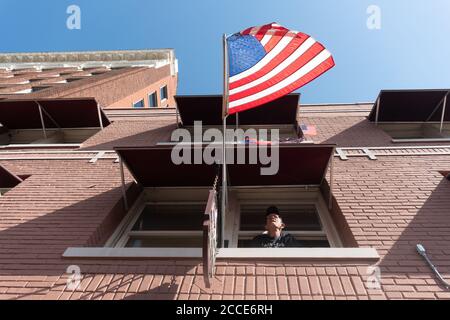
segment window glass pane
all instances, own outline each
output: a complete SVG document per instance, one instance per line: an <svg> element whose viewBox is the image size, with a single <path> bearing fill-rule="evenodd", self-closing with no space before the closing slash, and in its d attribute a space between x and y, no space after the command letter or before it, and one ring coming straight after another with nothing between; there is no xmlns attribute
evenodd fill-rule
<svg viewBox="0 0 450 320"><path fill-rule="evenodd" d="M166 99L168 98L167 87L168 86L165 86L161 88L160 91L161 100Z"/></svg>
<svg viewBox="0 0 450 320"><path fill-rule="evenodd" d="M143 108L144 106L144 100L141 100L133 104L133 107L136 108Z"/></svg>
<svg viewBox="0 0 450 320"><path fill-rule="evenodd" d="M149 97L149 107L155 107L157 106L156 93L155 91L154 93L150 94Z"/></svg>
<svg viewBox="0 0 450 320"><path fill-rule="evenodd" d="M195 230L202 230L203 218L206 204L159 204L153 205L147 205L136 222L131 231L139 231L172 230L176 231L178 230L182 231Z"/></svg>
<svg viewBox="0 0 450 320"><path fill-rule="evenodd" d="M322 227L320 221L317 210L314 204L297 205L299 204L288 205L282 204L284 205L277 205L282 219L286 226L284 231L321 231ZM270 205L263 205L259 204L253 205L245 205L241 205L241 223L240 230L245 231L263 231L266 220L265 214L266 210Z"/></svg>
<svg viewBox="0 0 450 320"><path fill-rule="evenodd" d="M140 237L130 237L125 247L165 247L163 248L172 247L177 247L202 248L202 237L200 236L146 236L142 236Z"/></svg>

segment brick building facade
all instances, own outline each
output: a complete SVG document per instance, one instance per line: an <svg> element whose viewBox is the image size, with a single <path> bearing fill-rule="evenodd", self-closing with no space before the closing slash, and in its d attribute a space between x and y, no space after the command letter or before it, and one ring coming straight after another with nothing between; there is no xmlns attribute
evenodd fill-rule
<svg viewBox="0 0 450 320"><path fill-rule="evenodd" d="M124 208L120 168L114 148L127 147L150 147L168 141L179 120L175 108L139 110L104 110L112 123L85 141L79 147L63 148L2 146L0 150L0 164L11 174L23 180L0 197L0 299L316 299L449 299L450 295L415 249L416 243L422 243L444 277L450 278L450 216L450 183L440 172L450 170L450 143L444 139L404 142L396 141L379 125L367 118L376 104L329 105L302 105L296 119L302 125L315 126L318 134L304 137L316 144L336 144L333 163L333 180L330 167L321 189L326 200L332 183L333 206L329 213L341 240L341 249L349 249L344 254L311 256L271 257L218 257L212 287L208 289L203 283L202 257L97 256L67 255L67 248L101 248L107 243L127 213ZM135 185L131 171L124 170L128 204L131 208L142 191L142 186ZM67 284L73 276L71 266L76 266L81 272L80 284L72 289ZM377 251L375 255L352 255L352 249L371 248ZM294 159L302 166L302 159Z"/></svg>

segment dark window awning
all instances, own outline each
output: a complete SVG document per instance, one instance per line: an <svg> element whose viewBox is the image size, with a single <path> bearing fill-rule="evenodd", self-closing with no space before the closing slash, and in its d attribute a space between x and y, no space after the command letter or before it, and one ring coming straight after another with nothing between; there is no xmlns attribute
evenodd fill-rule
<svg viewBox="0 0 450 320"><path fill-rule="evenodd" d="M138 183L145 187L196 186L206 186L211 187L218 172L218 165L196 164L185 164L175 165L171 159L172 147L148 147L138 148L134 147L126 148L115 149Z"/></svg>
<svg viewBox="0 0 450 320"><path fill-rule="evenodd" d="M239 113L239 125L277 125L296 124L296 119L300 94L294 93L285 96L256 108L244 111ZM175 98L182 122L184 126L192 126L195 121L202 121L202 125L209 125L213 126L222 125L222 96L216 95L208 96L176 96ZM236 115L227 116L227 125L231 125L236 124Z"/></svg>
<svg viewBox="0 0 450 320"><path fill-rule="evenodd" d="M449 92L448 88L438 90L382 90L379 95L368 118L371 121L376 121L377 105L379 99L378 122L414 122L437 121L441 121L444 98ZM446 100L444 121L450 121L450 96Z"/></svg>
<svg viewBox="0 0 450 320"><path fill-rule="evenodd" d="M292 145L279 145L279 169L276 175L261 175L261 168L268 165L253 164L227 164L227 168L230 186L288 185L320 185L324 178L329 162L334 151L334 145L310 145L300 144ZM134 147L124 148L116 148L116 150L136 180L144 187L191 186L204 186L211 187L219 170L218 165L196 164L187 164L175 165L171 158L172 147L152 147L138 148ZM236 149L234 155L238 155Z"/></svg>
<svg viewBox="0 0 450 320"><path fill-rule="evenodd" d="M300 144L292 145L288 144L279 146L279 171L274 175L261 175L261 167L266 167L269 165L253 164L247 164L243 165L237 164L227 164L228 177L230 186L253 186L276 185L320 185L324 178L332 155L333 155L335 145L322 144L310 145Z"/></svg>
<svg viewBox="0 0 450 320"><path fill-rule="evenodd" d="M7 188L5 189L13 188L17 185L23 181L22 179L12 173L0 164L0 188Z"/></svg>
<svg viewBox="0 0 450 320"><path fill-rule="evenodd" d="M96 100L92 98L85 98L81 99L54 99L12 100L0 101L0 123L8 129L38 129L42 128L39 106L40 105L42 109L42 115L44 122L46 128L97 128L102 126L100 124L99 111ZM111 123L100 107L100 114L104 128Z"/></svg>

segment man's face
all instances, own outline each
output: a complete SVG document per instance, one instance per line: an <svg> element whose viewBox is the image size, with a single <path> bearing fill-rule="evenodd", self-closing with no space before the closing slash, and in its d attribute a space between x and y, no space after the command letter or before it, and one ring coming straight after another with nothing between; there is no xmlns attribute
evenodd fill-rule
<svg viewBox="0 0 450 320"><path fill-rule="evenodd" d="M283 223L281 218L278 214L274 213L270 214L266 217L266 228L267 230L274 229L281 229L284 227L284 223Z"/></svg>

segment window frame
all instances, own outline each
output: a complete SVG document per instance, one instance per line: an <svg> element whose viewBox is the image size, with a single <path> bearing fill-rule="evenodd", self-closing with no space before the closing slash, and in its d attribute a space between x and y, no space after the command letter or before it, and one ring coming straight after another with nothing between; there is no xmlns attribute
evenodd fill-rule
<svg viewBox="0 0 450 320"><path fill-rule="evenodd" d="M277 203L282 204L314 205L315 206L319 221L322 227L322 231L289 231L289 233L295 236L301 236L324 237L329 242L330 248L336 248L343 247L343 245L336 228L329 213L329 211L319 190L315 190L316 199L292 200L278 200ZM262 233L257 231L240 231L241 224L240 222L241 212L239 207L239 210L234 210L234 214L232 216L233 221L228 223L233 224L233 229L231 232L231 241L228 248L238 248L239 236L255 236ZM240 200L238 204L257 204L261 202L258 200ZM231 189L238 189L261 188L257 186L255 187L235 187ZM229 235L230 231L225 230L225 234ZM270 188L270 187L275 188L278 186L263 186ZM226 225L224 229L228 229Z"/></svg>
<svg viewBox="0 0 450 320"><path fill-rule="evenodd" d="M193 236L198 235L200 238L202 235L202 230L187 230L183 231L175 230L160 230L138 231L131 230L143 212L146 206L151 205L167 205L180 204L178 205L187 204L203 204L203 201L141 201L140 205L133 210L130 210L132 215L126 225L121 234L116 236L116 241L113 241L115 247L120 247L127 248L126 245L132 236L175 236L173 235L181 236Z"/></svg>

